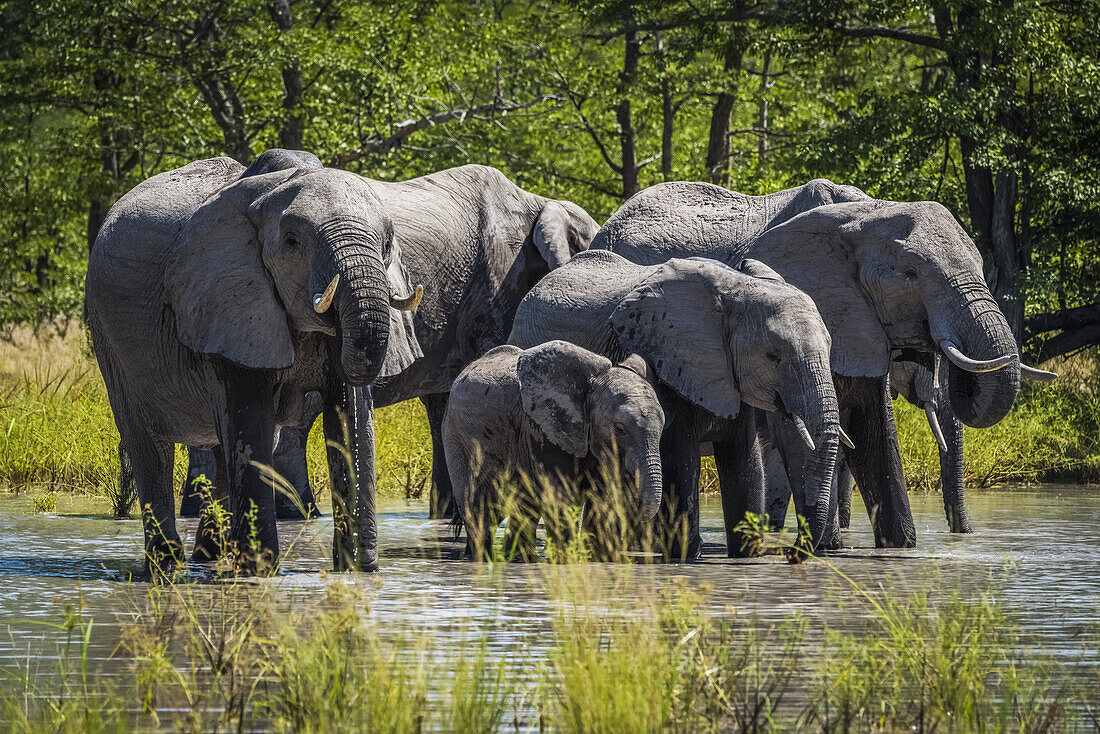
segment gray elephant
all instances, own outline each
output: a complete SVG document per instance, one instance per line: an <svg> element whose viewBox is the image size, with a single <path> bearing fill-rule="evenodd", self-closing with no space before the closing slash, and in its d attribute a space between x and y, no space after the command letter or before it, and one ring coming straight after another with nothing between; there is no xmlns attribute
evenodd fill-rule
<svg viewBox="0 0 1100 734"><path fill-rule="evenodd" d="M354 174L325 168L287 168L242 178L243 167L228 158L199 161L148 179L121 198L109 212L91 253L86 284L85 313L122 444L128 454L143 513L146 559L153 568L179 560L183 550L175 524L172 476L174 442L216 449L217 489L229 496L232 539L240 550L256 550L271 562L279 555L272 483L259 467L271 463L273 439L278 428L299 421L306 394L315 390L325 396L325 429L328 439L343 443L343 414L359 429L349 449L359 482L353 488L348 467L330 451L334 472L334 503L341 507L333 544L336 566L373 570L377 564L370 387L375 381L398 373L421 355L409 313L402 311L412 290L390 216L369 182ZM215 557L219 550L209 513L200 524L194 555L200 561Z"/></svg>
<svg viewBox="0 0 1100 734"><path fill-rule="evenodd" d="M499 491L510 476L522 485L509 521L505 550L524 560L534 558L534 533L540 516L547 518L548 536L564 544L568 522L561 517L564 507L589 503L586 512L599 512L602 482L610 475L638 501L633 521L650 522L660 506L662 487L660 446L665 417L652 384L652 372L641 357L632 354L619 364L564 341L551 341L525 351L510 345L497 347L467 367L453 384L443 426L444 445L457 508L466 527L469 552L479 559L488 556L503 507Z"/></svg>
<svg viewBox="0 0 1100 734"><path fill-rule="evenodd" d="M555 339L566 340L615 360L634 352L653 365L660 385L659 395L669 421L661 446L665 501L661 522L676 533L668 551L673 557L696 558L701 554L698 513L698 478L702 443L711 442L723 488L722 498L729 554L741 555L745 540L734 529L747 512L763 513L763 478L754 411L749 406L779 413L793 424L806 443L810 458L805 464L808 515L815 544L828 548L835 540L828 524L833 503L830 495L839 435L837 400L829 369L830 337L812 301L761 264L747 260L740 271L706 258L673 259L661 265L640 266L608 251L588 251L542 280L521 303L509 342L525 349Z"/></svg>
<svg viewBox="0 0 1100 734"><path fill-rule="evenodd" d="M891 404L888 375L892 359L926 361L933 351L948 357L947 392L952 411L964 423L978 428L995 424L1010 410L1018 390L1021 371L1015 338L984 282L981 257L970 239L944 206L933 202L896 203L869 199L860 190L819 181L764 197L749 197L703 183L674 183L657 185L632 198L603 227L591 247L611 250L639 263L654 263L688 255L712 257L730 264L748 256L762 261L813 298L832 336L832 364L844 423L858 448L847 451L847 459L867 505L878 546L913 546L916 539L904 483Z"/></svg>
<svg viewBox="0 0 1100 734"><path fill-rule="evenodd" d="M374 404L381 406L419 397L426 407L432 438L432 517L450 517L452 493L442 445L441 426L451 384L463 368L490 349L505 343L519 301L541 277L587 247L599 227L583 209L572 202L550 199L524 191L492 167L468 165L393 184L371 180L368 184L392 217L411 280L426 287L413 324L423 354L400 373L380 379L373 388ZM305 441L309 420L300 427L282 430L274 468L286 476L301 477L301 489L309 488L305 476Z"/></svg>

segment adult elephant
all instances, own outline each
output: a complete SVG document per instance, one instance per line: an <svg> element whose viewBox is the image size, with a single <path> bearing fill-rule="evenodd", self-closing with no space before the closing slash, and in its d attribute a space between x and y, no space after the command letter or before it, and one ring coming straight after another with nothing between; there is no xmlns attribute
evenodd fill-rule
<svg viewBox="0 0 1100 734"><path fill-rule="evenodd" d="M934 352L948 357L948 398L953 412L962 422L979 428L995 424L1010 410L1018 390L1021 370L1015 339L984 282L981 257L970 238L943 206L933 202L898 203L872 200L857 189L819 181L764 197L748 197L703 183L674 183L655 186L630 199L603 227L591 247L615 251L638 263L660 263L673 257L707 256L731 263L748 256L762 261L813 298L832 336L832 361L843 424L849 428L856 448L847 452L847 459L867 505L878 546L910 547L916 539L898 452L888 375L892 358L925 360Z"/></svg>
<svg viewBox="0 0 1100 734"><path fill-rule="evenodd" d="M763 513L763 474L753 407L777 413L794 425L808 448L805 469L810 527L816 547L830 547L834 540L829 522L834 503L830 493L839 437L837 399L829 369L829 335L812 301L759 263L745 260L738 270L706 258L672 259L660 265L641 266L611 252L588 251L542 280L522 302L508 342L524 349L553 340L564 340L617 361L634 352L654 367L668 424L661 441L664 519L675 532L675 542L668 548L670 556L692 559L701 555L698 509L698 480L702 442L711 442L722 483L722 499L729 555L742 555L743 537L734 529L747 512Z"/></svg>
<svg viewBox="0 0 1100 734"><path fill-rule="evenodd" d="M432 517L448 517L453 511L452 491L442 445L442 423L452 382L465 367L493 347L505 344L519 301L541 277L586 248L599 226L582 208L571 202L546 198L521 189L494 168L478 165L466 165L403 182L367 182L390 215L412 282L424 284L424 295L412 323L423 354L398 374L379 379L372 389L375 406L381 406L420 397L427 410L432 439ZM306 490L305 448L309 420L281 431L274 468L285 476L299 478L301 489Z"/></svg>
<svg viewBox="0 0 1100 734"><path fill-rule="evenodd" d="M151 568L162 568L182 558L182 544L176 529L172 485L174 442L215 448L219 490L229 495L232 540L250 564L257 560L254 551L272 563L279 555L272 483L259 466L271 463L273 439L278 428L300 420L303 399L310 390L326 395L326 436L343 444L341 408L370 435L370 384L399 372L421 354L409 315L391 308L411 292L391 218L367 181L343 170L292 167L242 178L243 167L228 158L198 161L147 180L121 198L109 212L90 255L84 310L122 444L129 457L143 513L146 561ZM373 570L377 564L372 444L349 446L358 473L354 488L346 465L334 478L334 501L344 509L333 540L336 566ZM215 557L220 549L210 513L201 521L193 558L202 561Z"/></svg>

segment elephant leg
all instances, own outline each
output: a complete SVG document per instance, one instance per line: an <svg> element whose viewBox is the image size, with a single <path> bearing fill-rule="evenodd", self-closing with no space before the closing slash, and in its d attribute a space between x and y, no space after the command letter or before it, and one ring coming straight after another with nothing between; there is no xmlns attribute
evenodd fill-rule
<svg viewBox="0 0 1100 734"><path fill-rule="evenodd" d="M129 517L136 494L136 488L132 463L129 455L120 441L117 448L120 465L119 494L115 506L115 518L120 519Z"/></svg>
<svg viewBox="0 0 1100 734"><path fill-rule="evenodd" d="M537 542L536 537L538 521L538 516L532 512L530 508L524 508L508 517L503 543L504 557L507 561L530 562L537 560Z"/></svg>
<svg viewBox="0 0 1100 734"><path fill-rule="evenodd" d="M192 518L199 517L202 506L203 496L199 488L199 479L202 478L211 483L216 475L216 464L213 452L188 446L188 471L183 490L183 496L180 508L180 517Z"/></svg>
<svg viewBox="0 0 1100 734"><path fill-rule="evenodd" d="M847 461L843 456L838 461L836 480L837 487L838 521L839 529L848 529L850 525L851 504L853 487L853 477Z"/></svg>
<svg viewBox="0 0 1100 734"><path fill-rule="evenodd" d="M750 512L762 517L765 505L764 488L764 469L754 413L752 409L743 409L734 421L732 435L726 439L713 442L715 461L719 479L728 556L732 558L748 556L747 545L748 536L734 529Z"/></svg>
<svg viewBox="0 0 1100 734"><path fill-rule="evenodd" d="M944 436L948 451L940 452L941 482L945 509L950 531L954 533L971 533L972 529L968 517L965 506L963 485L964 481L964 447L962 425L951 409L945 398L936 413L938 423Z"/></svg>
<svg viewBox="0 0 1100 734"><path fill-rule="evenodd" d="M672 560L696 560L701 556L702 546L699 523L698 487L700 466L700 452L698 432L687 420L666 429L661 439L661 457L663 480L662 504L658 516L658 537L664 546L665 556Z"/></svg>
<svg viewBox="0 0 1100 734"><path fill-rule="evenodd" d="M843 395L842 404L850 408L850 434L856 448L848 451L849 463L853 476L860 489L872 523L877 547L915 547L916 536L904 480L887 378L850 378L838 377L838 392Z"/></svg>
<svg viewBox="0 0 1100 734"><path fill-rule="evenodd" d="M142 429L125 430L120 426L123 447L129 456L142 516L145 542L145 561L147 570L152 574L169 573L175 564L183 560L183 545L178 534L175 521L173 484L174 444L150 435Z"/></svg>
<svg viewBox="0 0 1100 734"><path fill-rule="evenodd" d="M320 513L317 509L307 471L306 448L311 424L300 426L286 426L279 430L279 437L273 455L273 468L285 479L298 495L298 503L281 492L276 491L275 502L275 510L277 519L302 519L319 517ZM305 509L305 516L301 509Z"/></svg>
<svg viewBox="0 0 1100 734"><path fill-rule="evenodd" d="M274 504L274 485L260 467L271 467L275 426L274 407L274 380L270 372L242 368L221 359L216 368L224 389L224 398L218 430L227 470L231 517L230 536L239 559L248 570L266 570L277 561L279 549Z"/></svg>
<svg viewBox="0 0 1100 734"><path fill-rule="evenodd" d="M464 517L464 524L467 538L466 551L470 558L477 561L488 561L492 559L493 543L496 528L499 524L498 513L495 504L495 489L486 489L493 484L471 476L464 486L466 499Z"/></svg>
<svg viewBox="0 0 1100 734"><path fill-rule="evenodd" d="M377 522L375 502L376 487L372 396L369 387L351 387L340 383L331 387L325 402L323 422L326 441L345 447L346 453L329 445L327 452L331 483L334 521L333 550L335 570L375 571L378 567L377 542Z"/></svg>
<svg viewBox="0 0 1100 734"><path fill-rule="evenodd" d="M783 460L778 449L772 444L768 444L762 448L765 483L765 510L768 517L768 526L771 531L781 531L785 525L785 519L791 501L792 491Z"/></svg>
<svg viewBox="0 0 1100 734"><path fill-rule="evenodd" d="M208 500L203 505L191 561L198 563L207 563L217 560L223 555L225 548L225 529L222 525L221 518L228 509L228 491L229 483L224 451L218 445L210 453L214 460L215 467L214 478Z"/></svg>
<svg viewBox="0 0 1100 734"><path fill-rule="evenodd" d="M452 519L455 511L452 486L446 460L442 437L442 425L448 399L448 394L436 394L422 397L421 401L425 406L432 439L432 464L431 485L429 501L429 518L434 519Z"/></svg>

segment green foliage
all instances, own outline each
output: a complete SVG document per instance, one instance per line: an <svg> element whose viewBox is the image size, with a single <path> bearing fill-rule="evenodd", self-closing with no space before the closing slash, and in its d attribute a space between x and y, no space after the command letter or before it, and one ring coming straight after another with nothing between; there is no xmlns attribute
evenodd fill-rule
<svg viewBox="0 0 1100 734"><path fill-rule="evenodd" d="M1100 299L1100 141L1097 137L1100 32L1096 0L1070 5L1032 1L999 4L874 2L733 3L729 0L635 2L407 2L296 0L280 20L278 2L254 4L140 0L107 7L89 0L11 0L0 14L0 326L79 313L89 237L112 202L141 179L197 158L228 154L244 162L269 146L302 147L331 162L380 179L401 179L468 162L492 164L531 190L578 201L600 221L618 208L632 176L641 188L666 179L715 180L747 193L762 193L822 176L899 200L934 199L944 202L977 238L999 298L1022 299L1029 314L1068 308ZM995 256L982 203L972 197L988 179L1010 211L1008 255ZM408 136L406 122L458 109ZM636 69L624 73L627 47L638 49Z"/></svg>

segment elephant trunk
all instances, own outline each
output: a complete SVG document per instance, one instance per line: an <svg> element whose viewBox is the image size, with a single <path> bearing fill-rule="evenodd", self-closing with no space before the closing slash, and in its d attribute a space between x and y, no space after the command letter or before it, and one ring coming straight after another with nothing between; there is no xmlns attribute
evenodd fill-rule
<svg viewBox="0 0 1100 734"><path fill-rule="evenodd" d="M958 297L938 299L939 304L952 304L941 312L928 312L933 339L945 354L948 367L948 392L953 413L966 425L981 428L993 425L1005 417L1015 401L1021 377L1019 360L1006 357L1018 355L1018 347L1006 319L983 281L976 275L961 283L952 283L952 291L963 296L961 304ZM975 366L975 362L984 363L987 367Z"/></svg>
<svg viewBox="0 0 1100 734"><path fill-rule="evenodd" d="M663 480L659 453L659 449L654 449L648 457L640 473L641 522L648 523L655 517L661 504L662 496Z"/></svg>
<svg viewBox="0 0 1100 734"><path fill-rule="evenodd" d="M343 221L328 230L327 235L339 284L335 296L340 347L340 363L345 380L353 386L368 385L373 382L381 370L389 339L390 321L389 307L390 293L379 247L369 236L366 230L352 222Z"/></svg>
<svg viewBox="0 0 1100 734"><path fill-rule="evenodd" d="M811 365L807 373L793 383L797 387L784 400L784 406L792 418L796 416L802 420L810 439L803 449L802 483L806 517L815 549L834 547L839 539L832 537L831 515L833 511L833 478L839 446L839 407L828 364Z"/></svg>

